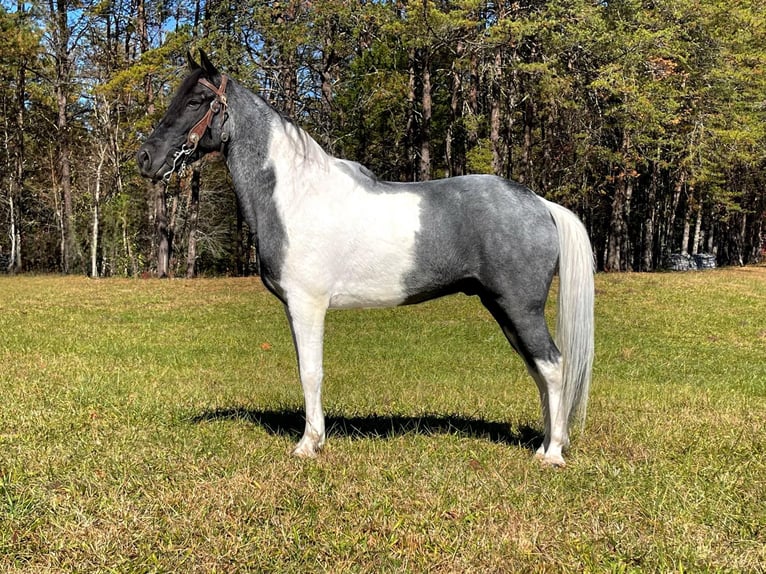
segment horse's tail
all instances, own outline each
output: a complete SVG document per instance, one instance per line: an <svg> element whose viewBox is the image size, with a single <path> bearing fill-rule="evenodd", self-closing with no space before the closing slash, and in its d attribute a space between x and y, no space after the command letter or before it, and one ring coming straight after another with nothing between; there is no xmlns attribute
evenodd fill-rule
<svg viewBox="0 0 766 574"><path fill-rule="evenodd" d="M584 426L586 414L594 351L594 260L590 241L585 227L573 212L557 204L543 200L556 225L560 247L559 272L560 281L558 299L556 343L562 355L562 406L567 414L568 425L577 417Z"/></svg>

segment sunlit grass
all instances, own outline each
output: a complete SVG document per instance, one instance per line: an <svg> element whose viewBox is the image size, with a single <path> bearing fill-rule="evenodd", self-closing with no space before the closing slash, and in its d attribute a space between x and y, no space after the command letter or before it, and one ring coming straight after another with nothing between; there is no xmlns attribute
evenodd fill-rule
<svg viewBox="0 0 766 574"><path fill-rule="evenodd" d="M351 571L368 572L667 571L760 571L766 559L766 268L750 268L686 274L604 275L597 277L597 359L586 433L577 435L565 471L542 469L531 456L540 429L537 393L521 363L477 300L459 296L405 309L330 312L327 329L325 402L330 430L328 446L318 461L300 461L287 456L302 427L302 399L289 332L281 305L253 279L174 281L106 280L48 277L0 277L0 572L111 571L118 572Z"/></svg>

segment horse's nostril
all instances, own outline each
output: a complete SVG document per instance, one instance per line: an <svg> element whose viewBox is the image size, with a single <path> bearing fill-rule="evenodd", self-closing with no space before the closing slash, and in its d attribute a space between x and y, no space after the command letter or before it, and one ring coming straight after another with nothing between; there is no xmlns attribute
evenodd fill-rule
<svg viewBox="0 0 766 574"><path fill-rule="evenodd" d="M144 171L148 171L151 165L151 156L149 152L145 149L141 149L138 153L138 164L140 168Z"/></svg>

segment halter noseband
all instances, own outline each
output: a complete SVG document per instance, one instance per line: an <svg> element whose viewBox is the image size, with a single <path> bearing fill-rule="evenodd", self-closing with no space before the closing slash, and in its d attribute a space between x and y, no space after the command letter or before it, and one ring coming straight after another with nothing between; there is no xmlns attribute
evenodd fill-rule
<svg viewBox="0 0 766 574"><path fill-rule="evenodd" d="M188 133L186 141L174 155L172 168L164 174L162 179L167 183L178 166L182 171L186 165L186 160L196 149L201 139L212 124L214 116L223 111L221 122L221 129L226 121L227 99L226 94L227 76L222 74L220 86L216 86L203 77L198 80L199 84L211 90L216 96L205 115L194 125ZM228 134L222 130L221 137L221 148L228 142Z"/></svg>

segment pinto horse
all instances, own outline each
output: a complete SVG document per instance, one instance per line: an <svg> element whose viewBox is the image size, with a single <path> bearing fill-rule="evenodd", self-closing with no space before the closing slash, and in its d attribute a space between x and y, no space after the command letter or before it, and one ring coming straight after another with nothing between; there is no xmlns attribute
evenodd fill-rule
<svg viewBox="0 0 766 574"><path fill-rule="evenodd" d="M424 182L404 183L382 181L362 165L330 156L304 131L278 113L260 97L217 70L202 51L199 64L189 55L190 73L180 85L159 125L138 151L137 160L141 175L156 180L167 179L188 162L214 151L221 151L229 168L239 202L249 224L256 233L260 277L267 288L284 304L295 344L305 403L305 432L292 453L302 457L315 457L325 442L325 422L321 399L324 321L328 308L382 307L411 304L458 292L478 296L526 365L539 390L545 430L536 456L548 465L564 466L562 451L569 445L569 429L577 415L584 421L594 350L594 305L593 252L584 226L570 210L541 198L522 185L495 176L471 175ZM557 268L560 276L556 340L552 338L543 315L546 299Z"/></svg>

